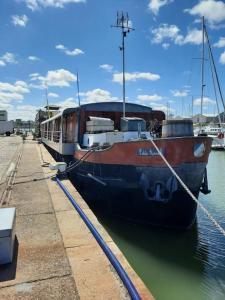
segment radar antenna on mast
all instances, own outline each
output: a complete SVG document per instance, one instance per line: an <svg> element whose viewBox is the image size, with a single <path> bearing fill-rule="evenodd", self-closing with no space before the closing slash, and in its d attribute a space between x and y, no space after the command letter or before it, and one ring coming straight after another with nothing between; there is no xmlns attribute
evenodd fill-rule
<svg viewBox="0 0 225 300"><path fill-rule="evenodd" d="M122 36L122 46L119 47L120 51L122 51L122 55L123 71L123 117L125 117L125 44L124 42L125 38L129 32L134 30L135 29L131 27L131 22L129 19L128 13L122 12L117 12L117 20L116 25L113 25L110 27L121 28Z"/></svg>

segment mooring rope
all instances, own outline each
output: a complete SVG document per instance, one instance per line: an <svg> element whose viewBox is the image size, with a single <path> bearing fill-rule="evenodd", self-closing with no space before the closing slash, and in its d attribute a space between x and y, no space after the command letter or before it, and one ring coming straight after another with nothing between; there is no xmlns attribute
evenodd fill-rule
<svg viewBox="0 0 225 300"><path fill-rule="evenodd" d="M161 157L172 173L176 178L184 189L190 196L199 206L206 215L221 233L225 236L225 231L222 227L213 217L209 212L199 201L193 194L187 186L178 175L170 164L165 157L161 152L153 140L154 139L150 139L151 142Z"/></svg>
<svg viewBox="0 0 225 300"><path fill-rule="evenodd" d="M100 148L99 146L95 147L94 147L90 149L81 157L79 161L77 161L70 165L66 168L65 173L68 172L69 172L76 168L86 160L92 153Z"/></svg>

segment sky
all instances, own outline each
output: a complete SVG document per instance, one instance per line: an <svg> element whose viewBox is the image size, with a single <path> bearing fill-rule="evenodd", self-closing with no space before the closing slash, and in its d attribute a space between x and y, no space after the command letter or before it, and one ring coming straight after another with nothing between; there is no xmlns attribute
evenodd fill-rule
<svg viewBox="0 0 225 300"><path fill-rule="evenodd" d="M50 104L55 104L64 107L72 107L77 105L77 95L76 74L79 74L81 104L102 101L122 101L122 54L119 48L121 44L121 30L110 26L116 24L117 12L127 12L130 20L129 25L136 29L128 34L125 40L126 78L126 101L146 105L158 110L163 110L174 115L191 116L193 103L193 114L200 113L202 40L201 17L205 17L209 37L222 89L225 93L224 81L225 77L225 2L213 0L92 0L0 0L0 109L6 109L9 114L9 119L21 118L25 120L34 119L37 110L46 105L46 87ZM203 112L207 115L217 114L214 91L213 90L207 48L205 52L204 91L204 101ZM222 106L219 100L220 110L222 112Z"/></svg>

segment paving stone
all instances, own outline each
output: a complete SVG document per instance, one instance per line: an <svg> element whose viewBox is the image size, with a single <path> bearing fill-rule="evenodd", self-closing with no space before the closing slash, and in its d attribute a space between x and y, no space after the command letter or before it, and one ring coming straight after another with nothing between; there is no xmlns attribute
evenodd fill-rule
<svg viewBox="0 0 225 300"><path fill-rule="evenodd" d="M64 276L66 277L55 278L38 281L19 284L13 286L7 287L0 289L0 299L5 300L14 300L18 299L25 300L44 300L53 299L58 300L56 299L65 300L78 300L79 296L76 291L76 286L75 286L73 277L69 276Z"/></svg>

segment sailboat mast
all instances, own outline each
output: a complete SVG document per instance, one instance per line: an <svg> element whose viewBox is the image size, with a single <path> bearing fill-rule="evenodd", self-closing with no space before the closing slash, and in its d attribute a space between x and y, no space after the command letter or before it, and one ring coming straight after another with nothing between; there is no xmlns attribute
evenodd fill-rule
<svg viewBox="0 0 225 300"><path fill-rule="evenodd" d="M218 100L217 93L215 78L215 73L213 67L212 59L211 58L211 54L209 58L210 64L210 66L212 78L213 85L215 96L216 104L218 115L219 123L219 127L223 127L222 126L220 115ZM205 27L206 37L207 39L207 32ZM208 43L208 49L210 45Z"/></svg>
<svg viewBox="0 0 225 300"><path fill-rule="evenodd" d="M117 12L117 24L110 27L112 27L121 28L122 36L122 46L119 47L120 51L122 51L122 77L123 83L122 87L123 101L123 117L125 117L126 107L125 109L126 99L126 95L125 76L125 38L130 31L133 30L134 30L130 25L129 17L127 13L121 12L122 13Z"/></svg>
<svg viewBox="0 0 225 300"><path fill-rule="evenodd" d="M205 85L204 82L204 68L205 52L204 44L205 42L205 35L204 16L202 18L202 56L201 73L201 105L200 122L200 129L202 133L202 127L203 111L203 106L204 90Z"/></svg>
<svg viewBox="0 0 225 300"><path fill-rule="evenodd" d="M45 89L46 98L47 110L48 118L50 118L49 106L48 97L48 88L47 83Z"/></svg>
<svg viewBox="0 0 225 300"><path fill-rule="evenodd" d="M77 130L77 142L79 143L81 142L80 127L81 113L80 109L81 111L80 95L79 79L78 70L77 73L77 90L78 106L78 115Z"/></svg>
<svg viewBox="0 0 225 300"><path fill-rule="evenodd" d="M125 84L125 42L126 32L124 30L124 22L122 22L122 50L121 48L122 52L122 57L123 73L123 117L125 117L125 110L126 112L125 105L125 99L126 95Z"/></svg>
<svg viewBox="0 0 225 300"><path fill-rule="evenodd" d="M79 86L79 82L78 71L77 74L77 92L78 104L79 108L80 106L80 93Z"/></svg>
<svg viewBox="0 0 225 300"><path fill-rule="evenodd" d="M210 43L207 31L205 26L204 24L204 29L206 36L206 38L209 50L210 55L210 59L212 62L214 71L216 78L216 80L219 92L223 107L224 111L225 114L225 105L221 89L219 80L216 68L214 59Z"/></svg>

